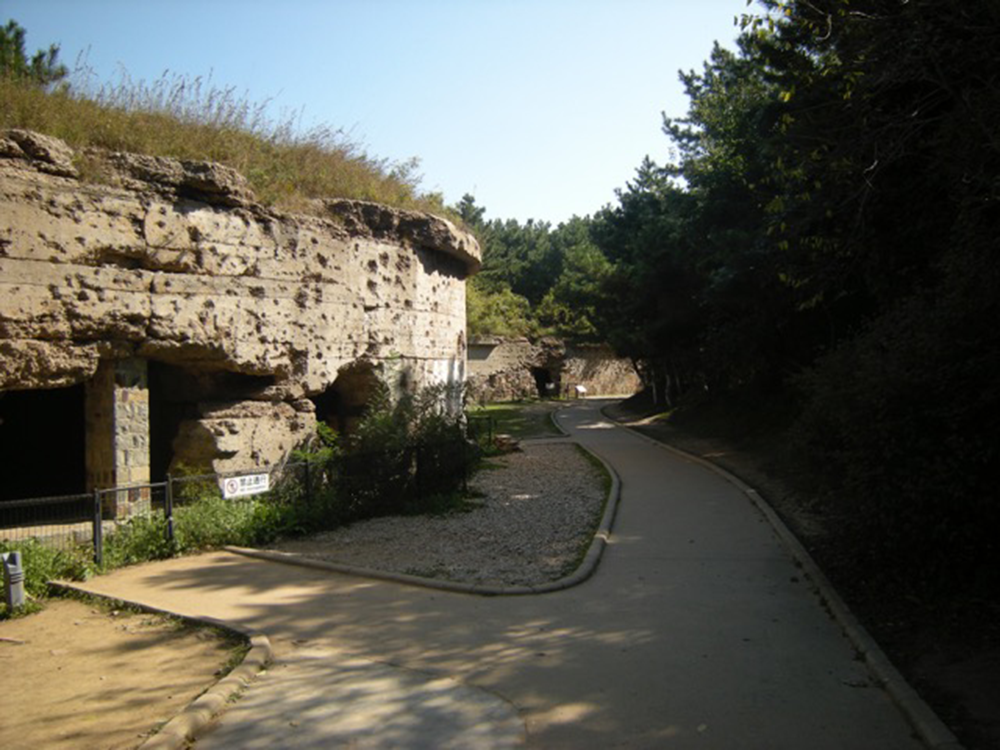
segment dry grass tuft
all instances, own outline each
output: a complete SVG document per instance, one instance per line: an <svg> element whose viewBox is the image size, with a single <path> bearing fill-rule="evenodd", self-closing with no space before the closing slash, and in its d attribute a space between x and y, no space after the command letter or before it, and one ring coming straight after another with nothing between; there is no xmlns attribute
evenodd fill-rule
<svg viewBox="0 0 1000 750"><path fill-rule="evenodd" d="M123 72L117 82L94 87L86 71L77 70L69 83L50 90L0 78L0 128L25 128L55 136L77 149L92 147L185 159L215 161L234 168L246 176L259 201L280 209L302 211L316 198L347 198L373 201L397 207L455 216L444 207L442 195L420 193L416 159L400 163L373 158L344 130L322 125L301 129L301 110L275 118L270 115L272 101L254 103L231 87L221 89L202 77L192 79L167 73L154 83L136 82ZM84 176L98 174L81 164Z"/></svg>

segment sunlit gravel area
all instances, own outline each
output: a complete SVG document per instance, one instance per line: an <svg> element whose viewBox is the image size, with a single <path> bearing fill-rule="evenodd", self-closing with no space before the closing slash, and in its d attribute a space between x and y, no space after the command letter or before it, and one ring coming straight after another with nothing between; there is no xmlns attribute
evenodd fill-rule
<svg viewBox="0 0 1000 750"><path fill-rule="evenodd" d="M525 444L522 450L490 461L498 467L479 470L469 487L482 495L474 502L482 504L473 510L442 516L379 517L313 536L274 544L271 549L354 566L468 583L533 586L556 580L574 570L589 544L603 509L606 496L603 473L573 444Z"/></svg>

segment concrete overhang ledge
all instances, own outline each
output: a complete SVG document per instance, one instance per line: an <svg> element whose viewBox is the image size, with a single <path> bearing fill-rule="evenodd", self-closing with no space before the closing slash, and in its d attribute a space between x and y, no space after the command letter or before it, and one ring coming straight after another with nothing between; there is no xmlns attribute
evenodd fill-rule
<svg viewBox="0 0 1000 750"><path fill-rule="evenodd" d="M381 204L365 201L345 199L328 199L322 202L330 214L342 221L352 234L369 234L374 237L393 236L417 246L448 255L464 265L468 276L478 272L481 266L481 252L478 242L472 234L459 228L449 220L428 213L394 208Z"/></svg>

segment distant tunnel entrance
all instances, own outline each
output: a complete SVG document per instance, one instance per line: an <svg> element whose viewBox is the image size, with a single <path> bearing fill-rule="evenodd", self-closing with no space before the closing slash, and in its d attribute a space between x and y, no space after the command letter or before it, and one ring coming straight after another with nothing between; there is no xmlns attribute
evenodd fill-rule
<svg viewBox="0 0 1000 750"><path fill-rule="evenodd" d="M560 378L558 374L554 374L550 369L541 367L532 367L531 373L535 381L539 397L543 398L559 396L560 387Z"/></svg>
<svg viewBox="0 0 1000 750"><path fill-rule="evenodd" d="M0 500L43 497L86 492L85 425L85 390L83 384L72 387L40 390L8 391L0 393L0 465L3 469L0 479Z"/></svg>

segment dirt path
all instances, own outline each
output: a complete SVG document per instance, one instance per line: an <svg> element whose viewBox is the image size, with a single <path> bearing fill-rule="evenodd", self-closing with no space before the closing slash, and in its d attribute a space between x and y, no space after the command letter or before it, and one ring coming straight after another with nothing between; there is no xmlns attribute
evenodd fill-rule
<svg viewBox="0 0 1000 750"><path fill-rule="evenodd" d="M212 629L184 627L162 617L104 610L95 605L67 599L50 600L44 611L27 617L0 622L0 672L4 688L0 692L0 746L6 750L49 750L90 748L121 749L137 747L157 726L170 719L220 678L217 672L230 658L233 645Z"/></svg>

